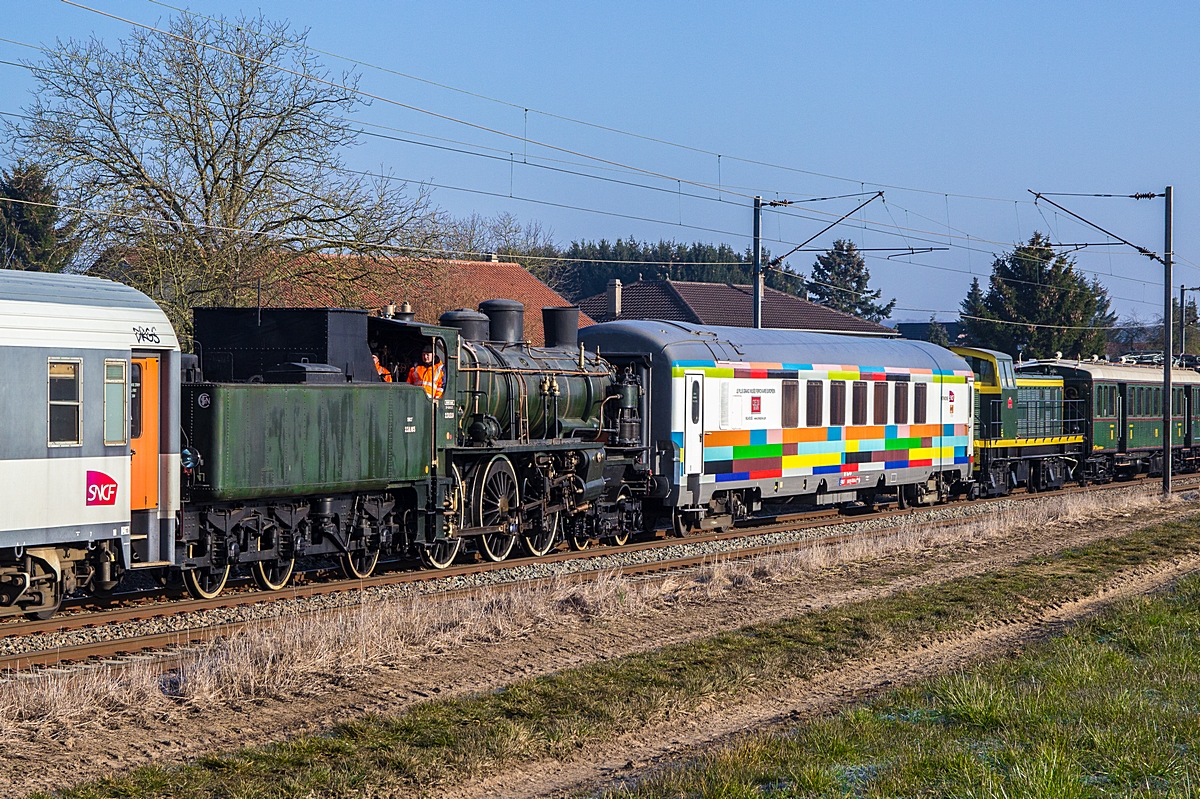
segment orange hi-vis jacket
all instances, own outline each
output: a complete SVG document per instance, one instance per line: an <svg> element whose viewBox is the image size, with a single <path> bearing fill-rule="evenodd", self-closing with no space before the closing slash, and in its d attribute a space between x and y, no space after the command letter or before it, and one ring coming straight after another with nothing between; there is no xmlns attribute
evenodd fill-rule
<svg viewBox="0 0 1200 799"><path fill-rule="evenodd" d="M431 398L438 399L442 397L444 390L444 369L443 364L438 363L431 366L427 366L420 364L414 366L410 369L407 379L407 383L421 386Z"/></svg>

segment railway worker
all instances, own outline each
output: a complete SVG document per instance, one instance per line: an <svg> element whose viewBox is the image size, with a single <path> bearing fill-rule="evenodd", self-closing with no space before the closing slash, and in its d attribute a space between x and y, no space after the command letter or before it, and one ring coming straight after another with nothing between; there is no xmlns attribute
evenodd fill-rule
<svg viewBox="0 0 1200 799"><path fill-rule="evenodd" d="M414 365L408 373L407 382L411 384L421 386L432 399L438 399L442 397L444 389L444 368L442 363L435 363L432 345L426 345L422 350L420 362Z"/></svg>
<svg viewBox="0 0 1200 799"><path fill-rule="evenodd" d="M393 377L391 371L386 368L380 361L378 355L373 355L374 364L381 381L386 382L393 382Z"/></svg>

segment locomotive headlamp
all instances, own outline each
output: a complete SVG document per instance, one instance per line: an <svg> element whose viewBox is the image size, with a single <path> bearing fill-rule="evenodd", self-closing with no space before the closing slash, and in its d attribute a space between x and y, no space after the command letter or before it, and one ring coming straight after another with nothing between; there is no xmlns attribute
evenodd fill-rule
<svg viewBox="0 0 1200 799"><path fill-rule="evenodd" d="M202 462L198 452L188 447L184 447L180 454L180 459L181 467L186 471L190 471L197 467Z"/></svg>

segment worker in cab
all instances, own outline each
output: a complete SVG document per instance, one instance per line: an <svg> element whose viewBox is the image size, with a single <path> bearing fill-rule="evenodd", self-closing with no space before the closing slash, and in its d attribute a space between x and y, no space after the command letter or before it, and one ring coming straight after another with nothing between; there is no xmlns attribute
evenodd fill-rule
<svg viewBox="0 0 1200 799"><path fill-rule="evenodd" d="M378 355L373 355L374 364L381 381L386 382L393 382L393 377L391 371L386 368L380 361Z"/></svg>
<svg viewBox="0 0 1200 799"><path fill-rule="evenodd" d="M438 399L442 397L444 390L444 369L443 364L435 362L433 349L431 345L426 345L422 351L420 361L410 369L407 379L408 384L421 386L431 398Z"/></svg>

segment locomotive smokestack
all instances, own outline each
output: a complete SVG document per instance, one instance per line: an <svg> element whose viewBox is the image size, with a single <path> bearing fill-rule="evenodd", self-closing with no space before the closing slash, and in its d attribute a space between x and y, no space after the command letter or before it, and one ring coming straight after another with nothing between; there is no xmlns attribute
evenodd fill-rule
<svg viewBox="0 0 1200 799"><path fill-rule="evenodd" d="M490 319L490 340L495 342L508 343L519 343L524 341L524 305L518 301L506 299L495 299L481 302L478 309Z"/></svg>
<svg viewBox="0 0 1200 799"><path fill-rule="evenodd" d="M567 306L565 307L544 307L542 311L545 340L545 347L550 348L558 347L575 349L578 339L579 310L578 306Z"/></svg>
<svg viewBox="0 0 1200 799"><path fill-rule="evenodd" d="M607 286L607 315L609 319L614 319L620 316L622 308L622 284L619 278L609 279Z"/></svg>

